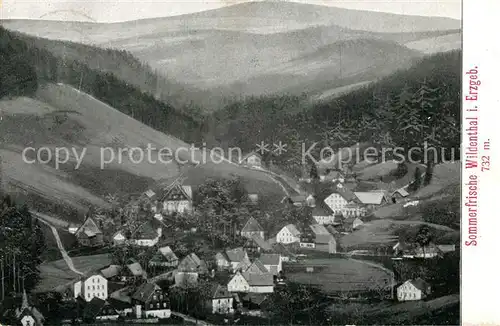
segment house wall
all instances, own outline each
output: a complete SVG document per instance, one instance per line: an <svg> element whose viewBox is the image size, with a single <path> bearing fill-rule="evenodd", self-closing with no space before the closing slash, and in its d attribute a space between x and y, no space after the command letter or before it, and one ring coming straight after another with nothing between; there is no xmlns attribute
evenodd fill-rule
<svg viewBox="0 0 500 326"><path fill-rule="evenodd" d="M318 224L333 224L334 222L335 217L332 215L326 216L322 216L316 215L318 216L313 216L313 217L317 223Z"/></svg>
<svg viewBox="0 0 500 326"><path fill-rule="evenodd" d="M33 317L29 315L25 315L21 320L21 324L24 326L33 326L35 325L35 321Z"/></svg>
<svg viewBox="0 0 500 326"><path fill-rule="evenodd" d="M79 295L81 290L83 298L88 302L92 300L92 298L96 297L105 301L108 297L107 279L100 275L93 275L86 279L83 283L80 291L76 291L76 285L81 282L77 282L75 285L75 299Z"/></svg>
<svg viewBox="0 0 500 326"><path fill-rule="evenodd" d="M231 279L227 286L229 292L248 292L250 287L248 283L242 275L238 273Z"/></svg>
<svg viewBox="0 0 500 326"><path fill-rule="evenodd" d="M97 315L96 320L116 320L120 317L119 316L117 313L116 315L104 316L98 316Z"/></svg>
<svg viewBox="0 0 500 326"><path fill-rule="evenodd" d="M270 286L250 286L249 292L252 293L273 293L274 291L274 286L272 285L268 285Z"/></svg>
<svg viewBox="0 0 500 326"><path fill-rule="evenodd" d="M397 295L398 301L411 301L420 300L423 298L422 291L413 286L410 282L406 282L399 287L397 289Z"/></svg>
<svg viewBox="0 0 500 326"><path fill-rule="evenodd" d="M138 239L130 241L134 244L134 245L147 247L151 247L157 244L159 239L158 237L154 239Z"/></svg>
<svg viewBox="0 0 500 326"><path fill-rule="evenodd" d="M233 299L232 297L230 298L224 298L212 299L212 313L216 313L223 314L232 313L234 312L233 305Z"/></svg>
<svg viewBox="0 0 500 326"><path fill-rule="evenodd" d="M301 242L300 245L300 247L305 248L315 248L315 243L303 242Z"/></svg>
<svg viewBox="0 0 500 326"><path fill-rule="evenodd" d="M324 201L330 208L332 211L336 212L340 212L348 203L340 194L336 193L332 193L331 195L327 197Z"/></svg>
<svg viewBox="0 0 500 326"><path fill-rule="evenodd" d="M191 211L192 209L192 205L191 201L187 200L175 201L170 201L168 200L163 202L163 210L167 213L186 213Z"/></svg>
<svg viewBox="0 0 500 326"><path fill-rule="evenodd" d="M158 318L170 318L171 314L171 310L168 308L164 309L147 310L143 311L143 316L147 318L155 317Z"/></svg>
<svg viewBox="0 0 500 326"><path fill-rule="evenodd" d="M300 240L300 238L296 236L293 235L287 228L283 228L283 229L279 231L276 237L276 241L279 243L289 244L290 243L299 242Z"/></svg>
<svg viewBox="0 0 500 326"><path fill-rule="evenodd" d="M241 232L241 235L242 237L251 238L253 234L258 235L264 239L264 231L251 231L249 232Z"/></svg>
<svg viewBox="0 0 500 326"><path fill-rule="evenodd" d="M222 257L216 256L215 261L216 259L216 266L217 266L219 270L225 269L230 267L231 265L226 259Z"/></svg>

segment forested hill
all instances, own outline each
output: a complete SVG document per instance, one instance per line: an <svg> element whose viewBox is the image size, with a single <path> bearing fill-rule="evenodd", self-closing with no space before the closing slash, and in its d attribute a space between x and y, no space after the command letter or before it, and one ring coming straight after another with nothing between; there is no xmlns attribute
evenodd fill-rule
<svg viewBox="0 0 500 326"><path fill-rule="evenodd" d="M2 60L0 80L0 97L10 96L29 95L36 91L38 85L48 82L68 84L94 97L145 124L165 133L175 136L188 142L194 142L202 138L202 127L199 121L188 114L177 109L164 100L158 100L150 93L145 92L133 84L120 79L109 71L113 70L111 66L103 67L98 66L100 61L95 61L95 68L90 67L86 62L81 62L76 55L57 55L47 50L42 43L33 38L14 33L0 27L0 53ZM123 66L131 70L139 63L125 52L102 50L101 56L107 53L108 59L119 56ZM146 79L152 77L145 72L143 76L137 76L135 80ZM91 55L87 60L93 62ZM104 60L109 63L113 60Z"/></svg>
<svg viewBox="0 0 500 326"><path fill-rule="evenodd" d="M301 156L301 143L317 141L334 148L364 141L381 145L406 147L423 146L424 141L440 149L460 148L460 87L461 51L457 50L426 57L418 61L410 69L400 71L364 87L333 99L314 104L308 104L299 97L293 97L285 95L272 97L251 97L243 101L231 104L219 112L213 114L211 123L214 141L224 144L230 143L249 150L262 141L270 143L280 140L288 145L287 153L278 157L273 157L273 161L292 168L300 166Z"/></svg>

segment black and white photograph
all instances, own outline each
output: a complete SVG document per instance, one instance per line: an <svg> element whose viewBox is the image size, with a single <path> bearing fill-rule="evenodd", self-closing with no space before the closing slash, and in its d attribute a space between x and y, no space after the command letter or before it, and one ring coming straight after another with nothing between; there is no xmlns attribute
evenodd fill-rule
<svg viewBox="0 0 500 326"><path fill-rule="evenodd" d="M462 168L489 170L491 157L477 153L490 150L490 141L479 135L478 98L482 68L476 64L462 69L462 4L460 0L413 1L327 0L265 1L97 0L0 0L0 325L391 325L458 325L461 321L461 250L481 245L478 229L478 176L461 180ZM463 121L462 99L471 103ZM461 225L461 212L466 208L468 225ZM462 82L466 77L469 93L463 94Z"/></svg>

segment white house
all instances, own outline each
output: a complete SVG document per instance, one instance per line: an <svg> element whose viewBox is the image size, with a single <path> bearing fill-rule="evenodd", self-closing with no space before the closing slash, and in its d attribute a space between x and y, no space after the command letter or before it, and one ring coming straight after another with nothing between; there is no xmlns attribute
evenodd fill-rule
<svg viewBox="0 0 500 326"><path fill-rule="evenodd" d="M324 201L328 206L334 213L342 213L342 211L348 204L357 202L356 196L351 192L347 190L342 188L338 188L337 190L324 199Z"/></svg>
<svg viewBox="0 0 500 326"><path fill-rule="evenodd" d="M421 278L416 278L418 279L409 280L405 282L397 288L397 295L398 301L412 301L424 299L424 298L431 293L431 288L429 284Z"/></svg>
<svg viewBox="0 0 500 326"><path fill-rule="evenodd" d="M73 284L74 296L76 299L80 295L85 301L90 302L94 296L105 301L108 297L108 282L106 278L102 275L98 274L94 274L77 282Z"/></svg>
<svg viewBox="0 0 500 326"><path fill-rule="evenodd" d="M229 292L248 292L250 288L250 286L247 281L239 271L229 280L227 287Z"/></svg>
<svg viewBox="0 0 500 326"><path fill-rule="evenodd" d="M233 295L224 287L219 284L214 284L212 287L210 294L211 294L210 298L207 303L207 305L211 313L218 314L230 314L234 312L233 303Z"/></svg>
<svg viewBox="0 0 500 326"><path fill-rule="evenodd" d="M276 242L279 243L289 244L290 243L299 242L300 240L300 233L296 226L292 224L289 224L285 226L277 233L276 238Z"/></svg>
<svg viewBox="0 0 500 326"><path fill-rule="evenodd" d="M113 240L113 244L116 246L125 244L126 240L126 238L123 231L119 231L115 233L112 238Z"/></svg>

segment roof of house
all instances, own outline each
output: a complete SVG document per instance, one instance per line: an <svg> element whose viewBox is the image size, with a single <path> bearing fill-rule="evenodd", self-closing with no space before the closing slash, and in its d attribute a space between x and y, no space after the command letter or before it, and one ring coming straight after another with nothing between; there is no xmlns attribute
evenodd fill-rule
<svg viewBox="0 0 500 326"><path fill-rule="evenodd" d="M410 195L409 194L408 191L404 188L400 188L396 190L391 194L393 195L397 193L398 194L402 196L402 197L406 197Z"/></svg>
<svg viewBox="0 0 500 326"><path fill-rule="evenodd" d="M90 216L86 218L84 222L76 232L75 235L77 235L83 232L88 236L93 236L98 234L102 234L102 232L97 225L93 219Z"/></svg>
<svg viewBox="0 0 500 326"><path fill-rule="evenodd" d="M285 228L287 228L290 233L294 236L299 236L300 234L300 232L294 224L289 224L284 227Z"/></svg>
<svg viewBox="0 0 500 326"><path fill-rule="evenodd" d="M196 261L194 261L191 255L188 255L181 260L177 268L179 272L196 272L198 268L199 264L198 265Z"/></svg>
<svg viewBox="0 0 500 326"><path fill-rule="evenodd" d="M335 228L333 225L329 225L325 227L327 228L327 229L330 233L330 234L334 235L339 233L340 232L336 229Z"/></svg>
<svg viewBox="0 0 500 326"><path fill-rule="evenodd" d="M148 240L157 238L158 236L158 230L154 228L151 222L147 221L143 223L138 227L136 229L132 234L132 238L137 239L148 239Z"/></svg>
<svg viewBox="0 0 500 326"><path fill-rule="evenodd" d="M200 259L194 252L189 255L194 262L196 263L197 267L201 265L202 263L201 259Z"/></svg>
<svg viewBox="0 0 500 326"><path fill-rule="evenodd" d="M259 293L247 293L242 296L242 300L244 301L251 302L255 304L260 305L267 299L267 294Z"/></svg>
<svg viewBox="0 0 500 326"><path fill-rule="evenodd" d="M454 252L455 250L455 245L453 244L451 245L437 245L437 248L444 253L449 252Z"/></svg>
<svg viewBox="0 0 500 326"><path fill-rule="evenodd" d="M329 206L323 201L319 201L313 209L312 212L312 216L329 216L333 215L333 212Z"/></svg>
<svg viewBox="0 0 500 326"><path fill-rule="evenodd" d="M165 246L158 249L158 250L167 260L171 261L178 260L178 258L176 255L169 246Z"/></svg>
<svg viewBox="0 0 500 326"><path fill-rule="evenodd" d="M255 259L253 263L247 268L246 272L257 271L255 272L266 273L270 272L267 269L259 259Z"/></svg>
<svg viewBox="0 0 500 326"><path fill-rule="evenodd" d="M273 252L280 254L282 256L289 256L293 255L292 249L291 251L290 248L281 243L273 243L272 246Z"/></svg>
<svg viewBox="0 0 500 326"><path fill-rule="evenodd" d="M129 264L126 266L129 271L130 271L133 276L141 276L145 273L144 272L140 264L141 263L136 262L132 262L134 263Z"/></svg>
<svg viewBox="0 0 500 326"><path fill-rule="evenodd" d="M240 161L240 163L246 160L250 157L252 156L256 156L260 158L262 158L262 156L258 153L254 151L253 151L251 152L250 152L243 156L243 157Z"/></svg>
<svg viewBox="0 0 500 326"><path fill-rule="evenodd" d="M270 286L274 285L274 279L272 274L264 274L246 273L242 273L243 276L250 286Z"/></svg>
<svg viewBox="0 0 500 326"><path fill-rule="evenodd" d="M177 180L176 180L165 189L162 191L162 195L160 196L160 200L164 200L168 195L171 192L176 189L186 196L188 198L191 200L193 197L192 187L188 185L181 185L181 183Z"/></svg>
<svg viewBox="0 0 500 326"><path fill-rule="evenodd" d="M310 225L310 229L314 232L313 233L317 235L322 234L326 234L328 235L329 233L325 226L320 224L312 224L314 225Z"/></svg>
<svg viewBox="0 0 500 326"><path fill-rule="evenodd" d="M102 309L106 304L106 301L96 297L94 297L90 302L86 303L83 313L84 317L89 318L94 318L98 316Z"/></svg>
<svg viewBox="0 0 500 326"><path fill-rule="evenodd" d="M418 289L425 293L427 292L429 285L426 281L421 278L419 278L415 279L409 280L410 283Z"/></svg>
<svg viewBox="0 0 500 326"><path fill-rule="evenodd" d="M212 299L231 298L232 298L232 294L226 289L228 288L217 283L213 283L215 284L212 284L210 292L211 296Z"/></svg>
<svg viewBox="0 0 500 326"><path fill-rule="evenodd" d="M266 241L259 235L255 234L252 234L251 238L254 242L256 244L263 250L267 251L272 250L272 248L270 244Z"/></svg>
<svg viewBox="0 0 500 326"><path fill-rule="evenodd" d="M122 267L119 265L111 265L106 268L105 268L100 271L103 276L108 279L109 278L111 278L117 275L118 275L121 270Z"/></svg>
<svg viewBox="0 0 500 326"><path fill-rule="evenodd" d="M385 192L381 191L373 191L371 192L354 192L355 196L358 198L361 203L365 204L369 204L380 205L385 197Z"/></svg>
<svg viewBox="0 0 500 326"><path fill-rule="evenodd" d="M280 261L280 255L278 254L261 254L259 258L259 259L263 265L279 265Z"/></svg>
<svg viewBox="0 0 500 326"><path fill-rule="evenodd" d="M144 283L136 289L132 296L132 299L142 302L147 302L151 296L156 290L160 290L161 289L157 284L147 282L149 283Z"/></svg>
<svg viewBox="0 0 500 326"><path fill-rule="evenodd" d="M237 247L239 248L230 249L225 252L227 257L230 262L241 262L246 256L246 251L241 247Z"/></svg>
<svg viewBox="0 0 500 326"><path fill-rule="evenodd" d="M335 242L335 239L332 234L328 233L329 234L317 234L315 239L315 243L318 244L328 244L331 242Z"/></svg>
<svg viewBox="0 0 500 326"><path fill-rule="evenodd" d="M241 232L260 232L265 230L262 227L255 218L251 217L247 220L247 221L243 228Z"/></svg>

